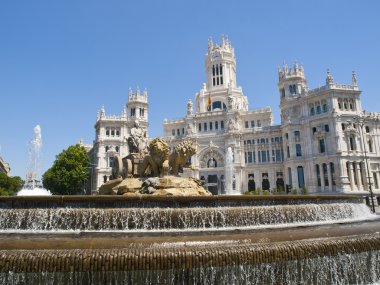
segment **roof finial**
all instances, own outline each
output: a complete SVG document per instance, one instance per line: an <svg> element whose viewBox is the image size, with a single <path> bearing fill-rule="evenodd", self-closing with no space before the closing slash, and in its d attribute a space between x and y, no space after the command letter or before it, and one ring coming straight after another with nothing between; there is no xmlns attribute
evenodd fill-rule
<svg viewBox="0 0 380 285"><path fill-rule="evenodd" d="M357 81L356 75L355 71L352 71L352 85L354 86L358 86Z"/></svg>
<svg viewBox="0 0 380 285"><path fill-rule="evenodd" d="M213 47L213 43L211 35L208 40L208 48L210 51Z"/></svg>
<svg viewBox="0 0 380 285"><path fill-rule="evenodd" d="M329 69L327 69L326 84L327 85L332 85L334 81Z"/></svg>

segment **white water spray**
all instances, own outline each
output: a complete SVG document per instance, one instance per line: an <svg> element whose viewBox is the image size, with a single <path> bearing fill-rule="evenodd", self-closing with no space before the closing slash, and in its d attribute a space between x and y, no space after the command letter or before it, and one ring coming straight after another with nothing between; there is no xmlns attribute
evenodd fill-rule
<svg viewBox="0 0 380 285"><path fill-rule="evenodd" d="M29 158L26 178L26 182L24 188L17 193L17 196L27 196L52 195L48 190L42 188L42 184L39 179L40 157L42 142L41 128L38 124L34 128L34 137L29 143Z"/></svg>
<svg viewBox="0 0 380 285"><path fill-rule="evenodd" d="M225 184L226 194L228 195L232 195L237 194L235 190L233 188L233 174L234 170L233 163L233 152L231 147L228 147L227 149L225 167Z"/></svg>

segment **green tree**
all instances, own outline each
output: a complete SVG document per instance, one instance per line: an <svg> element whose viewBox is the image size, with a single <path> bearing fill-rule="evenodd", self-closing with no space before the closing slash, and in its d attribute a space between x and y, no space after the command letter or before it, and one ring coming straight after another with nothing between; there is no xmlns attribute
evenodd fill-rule
<svg viewBox="0 0 380 285"><path fill-rule="evenodd" d="M44 188L50 190L52 194L59 195L73 195L81 192L87 180L89 171L88 167L89 163L89 159L86 151L84 147L77 144L77 145L68 147L68 149L64 150L59 154L57 155L52 167L44 173L42 179Z"/></svg>
<svg viewBox="0 0 380 285"><path fill-rule="evenodd" d="M3 173L0 173L0 196L7 195L13 195L23 188L24 182L19 176L10 177Z"/></svg>

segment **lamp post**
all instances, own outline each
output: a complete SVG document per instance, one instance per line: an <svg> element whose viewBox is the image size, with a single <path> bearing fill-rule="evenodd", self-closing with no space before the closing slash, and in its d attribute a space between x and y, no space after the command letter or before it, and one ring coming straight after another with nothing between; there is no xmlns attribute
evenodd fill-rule
<svg viewBox="0 0 380 285"><path fill-rule="evenodd" d="M366 142L364 139L363 127L364 127L366 122L365 116L366 112L364 110L363 112L363 117L362 119L359 117L356 118L360 128L361 141L362 141L364 152L364 156L368 179L369 187L371 202L371 208L373 213L375 213L375 209L374 198L373 193L371 180L369 167L368 164L368 159L366 146Z"/></svg>

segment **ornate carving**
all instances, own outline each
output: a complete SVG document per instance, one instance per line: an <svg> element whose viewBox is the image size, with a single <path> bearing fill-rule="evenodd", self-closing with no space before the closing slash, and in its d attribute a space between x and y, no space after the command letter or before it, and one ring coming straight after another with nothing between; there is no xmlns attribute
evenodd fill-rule
<svg viewBox="0 0 380 285"><path fill-rule="evenodd" d="M145 176L149 173L147 171L149 167L152 176L156 176L161 177L168 174L169 168L169 147L166 142L159 138L155 138L150 142L149 147L149 154L145 156L141 164L140 172L140 176Z"/></svg>
<svg viewBox="0 0 380 285"><path fill-rule="evenodd" d="M189 158L196 153L196 147L193 141L189 139L187 139L178 144L174 149L169 158L170 174L174 175L178 175L179 172L183 172L183 166L184 168L187 164Z"/></svg>
<svg viewBox="0 0 380 285"><path fill-rule="evenodd" d="M131 134L129 138L128 137L128 141L130 152L131 153L145 153L147 150L147 144L146 131L142 128L140 126L138 121L135 121L135 125L134 126L131 130Z"/></svg>

